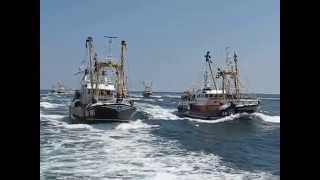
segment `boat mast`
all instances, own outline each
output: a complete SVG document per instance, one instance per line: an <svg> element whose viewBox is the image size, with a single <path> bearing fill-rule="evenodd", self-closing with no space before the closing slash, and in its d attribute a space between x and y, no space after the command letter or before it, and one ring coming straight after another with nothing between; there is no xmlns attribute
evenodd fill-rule
<svg viewBox="0 0 320 180"><path fill-rule="evenodd" d="M227 47L225 48L226 52L226 65L225 70L227 71L231 71L231 72L233 71L232 62L230 55L230 47ZM225 82L224 86L226 91L226 94L230 94L230 80L229 78L225 78L225 79L224 83Z"/></svg>
<svg viewBox="0 0 320 180"><path fill-rule="evenodd" d="M122 78L122 94L125 98L127 95L127 77L125 73L124 67L125 59L125 54L127 49L127 45L126 41L122 40L121 43L122 47L121 45L121 60L120 64L121 62Z"/></svg>
<svg viewBox="0 0 320 180"><path fill-rule="evenodd" d="M93 38L89 36L86 41L86 48L88 49L89 59L89 65L90 81L91 88L93 92L92 94L96 94L94 93L93 84L93 75L92 68L93 70L92 65L92 52L93 46L92 44ZM94 98L93 96L92 98Z"/></svg>
<svg viewBox="0 0 320 180"><path fill-rule="evenodd" d="M99 76L100 76L99 72L100 73L99 69L100 70L98 66L97 54L95 52L94 59L94 70L96 77L95 82L96 80L95 90L95 94L94 94L97 98L98 100L99 98L100 92L97 90L100 82L99 83L100 79Z"/></svg>
<svg viewBox="0 0 320 180"><path fill-rule="evenodd" d="M119 98L123 98L125 95L125 87L124 76L125 78L124 69L124 52L126 47L126 43L123 39L123 41L121 41L121 53L120 62L117 72L117 78L118 76L117 85L117 97Z"/></svg>
<svg viewBox="0 0 320 180"><path fill-rule="evenodd" d="M205 56L207 64L208 63L210 71L214 85L216 92L217 90L217 88L215 80L211 66L212 61L211 60L211 56L209 55L210 53L208 50Z"/></svg>
<svg viewBox="0 0 320 180"><path fill-rule="evenodd" d="M207 88L208 88L208 75L207 66L205 66L204 80L204 87Z"/></svg>
<svg viewBox="0 0 320 180"><path fill-rule="evenodd" d="M235 76L234 80L236 91L236 98L239 99L240 97L240 93L239 80L239 76L238 61L237 56L235 52L234 53L234 54L233 58L234 56L235 70Z"/></svg>

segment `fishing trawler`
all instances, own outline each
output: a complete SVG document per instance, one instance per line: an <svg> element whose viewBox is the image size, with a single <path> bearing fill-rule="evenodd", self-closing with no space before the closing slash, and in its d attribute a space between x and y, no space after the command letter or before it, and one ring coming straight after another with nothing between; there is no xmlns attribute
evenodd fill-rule
<svg viewBox="0 0 320 180"><path fill-rule="evenodd" d="M149 84L148 84L145 82L143 82L144 87L143 96L143 97L147 98L151 96L152 94L152 89L151 91L152 86L152 82Z"/></svg>
<svg viewBox="0 0 320 180"><path fill-rule="evenodd" d="M232 62L227 54L227 65L222 71L219 67L215 77L212 67L212 62L209 50L205 55L206 67L204 77L204 84L203 88L191 91L187 91L181 96L181 100L178 105L178 115L194 118L207 119L216 119L233 114L238 113L246 112L247 113L252 113L256 111L261 101L255 97L246 96L240 93L240 87L239 72L238 61L236 53L234 53L233 62ZM212 82L214 86L209 86L208 77L208 69L209 67ZM218 88L216 81L221 78L221 86L222 87Z"/></svg>
<svg viewBox="0 0 320 180"><path fill-rule="evenodd" d="M83 72L83 77L81 81L81 86L80 90L76 91L69 109L70 113L70 119L78 122L79 121L87 123L104 122L128 122L132 119L136 111L136 107L134 107L134 101L129 99L127 87L127 77L124 69L125 61L125 53L127 45L125 41L121 41L121 56L120 63L115 63L112 59L99 61L93 45L93 41L92 37L88 37L86 41L86 47L88 55L88 62L87 66ZM115 70L115 82L110 81L112 79L108 73L111 70Z"/></svg>
<svg viewBox="0 0 320 180"><path fill-rule="evenodd" d="M62 94L66 93L66 89L62 82L60 82L58 81L56 85L53 85L50 92L54 94Z"/></svg>

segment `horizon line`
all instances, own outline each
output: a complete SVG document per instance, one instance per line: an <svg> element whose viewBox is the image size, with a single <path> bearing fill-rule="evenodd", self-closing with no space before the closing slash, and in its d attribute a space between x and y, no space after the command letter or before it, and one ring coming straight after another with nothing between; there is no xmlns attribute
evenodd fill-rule
<svg viewBox="0 0 320 180"><path fill-rule="evenodd" d="M278 93L262 92L254 92L250 93L242 93L245 94L267 94L280 95L280 92ZM185 91L162 91L156 90L158 91L153 91L153 93L166 93L164 92L171 93L182 93ZM143 90L130 90L132 91L128 91L131 92L143 92ZM42 91L48 90L52 90L50 89L40 89L40 91L44 90ZM76 89L71 89L74 90Z"/></svg>

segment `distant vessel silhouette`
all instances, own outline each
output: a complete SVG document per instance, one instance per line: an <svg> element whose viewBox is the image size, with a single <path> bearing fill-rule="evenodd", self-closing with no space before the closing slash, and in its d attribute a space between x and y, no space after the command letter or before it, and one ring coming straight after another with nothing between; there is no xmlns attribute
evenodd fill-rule
<svg viewBox="0 0 320 180"><path fill-rule="evenodd" d="M143 84L144 86L143 97L149 98L147 97L150 97L152 94L152 82L149 84L147 84L144 80Z"/></svg>

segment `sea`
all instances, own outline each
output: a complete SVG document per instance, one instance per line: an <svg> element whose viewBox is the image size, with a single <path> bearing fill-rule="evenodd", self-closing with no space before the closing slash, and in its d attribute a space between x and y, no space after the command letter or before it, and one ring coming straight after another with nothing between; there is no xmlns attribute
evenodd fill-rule
<svg viewBox="0 0 320 180"><path fill-rule="evenodd" d="M58 95L52 94L46 90L40 90L40 179L45 180L98 180L102 179L121 180L197 180L219 180L280 179L280 94L260 94L256 95L261 99L261 106L258 112L251 114L242 113L228 116L214 121L179 117L176 115L177 107L181 93L165 92L155 92L151 98L143 98L141 92L131 92L130 95L134 101L138 111L133 121L128 123L76 124L72 124L69 119L69 106L74 94Z"/></svg>

